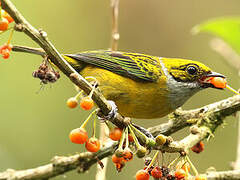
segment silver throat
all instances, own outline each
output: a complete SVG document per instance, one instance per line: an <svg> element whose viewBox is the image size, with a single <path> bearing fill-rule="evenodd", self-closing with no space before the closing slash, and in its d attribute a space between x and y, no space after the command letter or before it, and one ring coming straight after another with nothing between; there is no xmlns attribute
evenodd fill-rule
<svg viewBox="0 0 240 180"><path fill-rule="evenodd" d="M181 82L177 81L169 74L167 69L160 57L159 59L160 63L160 64L162 68L163 72L167 78L167 84L168 92L168 97L170 104L173 109L176 109L181 106L192 96L201 89L198 82Z"/></svg>

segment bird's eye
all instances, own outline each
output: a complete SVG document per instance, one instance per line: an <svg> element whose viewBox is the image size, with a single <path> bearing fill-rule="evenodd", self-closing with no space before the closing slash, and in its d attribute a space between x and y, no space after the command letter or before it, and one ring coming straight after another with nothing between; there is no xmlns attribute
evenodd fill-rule
<svg viewBox="0 0 240 180"><path fill-rule="evenodd" d="M186 70L187 70L187 72L191 75L195 75L198 71L196 67L194 66L188 66Z"/></svg>

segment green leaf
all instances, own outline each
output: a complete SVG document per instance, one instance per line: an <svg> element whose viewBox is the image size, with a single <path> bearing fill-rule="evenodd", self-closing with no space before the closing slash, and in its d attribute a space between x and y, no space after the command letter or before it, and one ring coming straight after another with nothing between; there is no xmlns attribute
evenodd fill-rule
<svg viewBox="0 0 240 180"><path fill-rule="evenodd" d="M221 38L231 46L234 50L240 54L240 17L222 17L224 18L219 18L210 20L196 26L192 29L192 33L194 34L198 34L200 32L208 32Z"/></svg>

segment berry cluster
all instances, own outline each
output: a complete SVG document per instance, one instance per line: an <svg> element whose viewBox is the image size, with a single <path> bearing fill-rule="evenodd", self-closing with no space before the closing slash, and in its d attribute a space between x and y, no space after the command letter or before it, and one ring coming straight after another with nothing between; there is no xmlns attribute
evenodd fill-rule
<svg viewBox="0 0 240 180"><path fill-rule="evenodd" d="M0 33L7 31L7 30L11 28L9 28L9 24L13 22L14 21L12 17L4 10L1 7L1 1L0 3ZM2 58L7 59L10 57L10 53L12 49L12 45L10 44L10 40L11 41L14 29L13 28L11 32L7 43L1 46L0 47L0 53L2 56Z"/></svg>
<svg viewBox="0 0 240 180"><path fill-rule="evenodd" d="M155 162L158 157L159 151L157 151L152 160L151 158L146 158L145 161L145 165L144 169L139 170L136 174L136 180L149 180L149 179L151 175L154 179L169 180L175 180L175 176L171 174L171 172L169 168L164 166L160 167L159 165L155 165Z"/></svg>
<svg viewBox="0 0 240 180"><path fill-rule="evenodd" d="M118 172L120 172L127 162L133 159L133 150L136 150L134 154L139 158L143 158L146 154L147 153L147 149L151 149L152 147L162 145L166 143L166 137L162 135L158 136L154 139L148 137L136 127L131 124L124 128L123 130L117 127L113 127L113 125L108 122L106 122L107 125L109 129L109 138L115 141L119 141L119 145L114 154L112 157L112 161L115 165Z"/></svg>
<svg viewBox="0 0 240 180"><path fill-rule="evenodd" d="M1 1L0 3L0 31L4 31L8 30L8 28L9 24L13 22L14 21L13 19L5 10L1 9Z"/></svg>
<svg viewBox="0 0 240 180"><path fill-rule="evenodd" d="M133 158L133 153L130 147L129 143L132 143L133 141L132 135L128 134L128 128L125 128L124 131L117 127L113 128L112 127L111 125L107 123L108 126L110 131L109 134L109 138L115 141L119 141L119 145L118 148L115 152L112 157L112 161L115 165L116 168L118 172L120 172L127 162L132 160Z"/></svg>
<svg viewBox="0 0 240 180"><path fill-rule="evenodd" d="M87 132L84 127L82 127L74 129L70 132L69 137L71 141L72 142L76 144L84 144L85 142L85 148L90 152L97 152L100 148L100 142L97 138L93 136L88 139L88 135Z"/></svg>
<svg viewBox="0 0 240 180"><path fill-rule="evenodd" d="M96 111L95 109L83 123L80 128L78 128L74 129L70 132L69 137L71 141L72 142L76 144L84 144L85 142L85 147L87 151L92 152L96 152L100 150L101 145L99 139L98 140L95 136L96 128ZM69 108L73 108L77 107L78 103L78 100L81 96L81 100L80 105L84 110L90 110L94 105L92 98L91 99L94 89L95 91L95 85L92 90L89 95L90 96L82 97L83 91L81 91L74 97L69 98L67 101L67 105ZM87 130L86 132L85 127L89 121L94 116L93 132L93 136L89 138L88 137Z"/></svg>
<svg viewBox="0 0 240 180"><path fill-rule="evenodd" d="M136 174L136 180L149 180L151 175L154 179L163 180L185 180L189 179L196 180L207 180L206 176L204 175L199 175L197 172L195 177L190 174L190 167L191 165L196 172L194 165L193 167L191 162L189 163L186 159L184 160L179 161L176 165L174 170L169 168L175 163L176 159L167 167L165 166L154 165L154 163L158 155L158 151L153 158L154 159L149 158L145 159L145 165L144 169L139 170ZM190 161L189 159L188 157L189 162Z"/></svg>
<svg viewBox="0 0 240 180"><path fill-rule="evenodd" d="M80 91L76 96L72 97L67 100L67 106L70 108L75 108L77 107L79 103L79 98L80 100L80 107L84 110L90 110L92 109L94 105L94 101L92 99L92 95L95 88L95 86L94 86L92 91L91 92L88 96L83 97L83 91Z"/></svg>
<svg viewBox="0 0 240 180"><path fill-rule="evenodd" d="M52 83L56 82L60 77L60 73L54 70L49 64L47 60L44 60L42 64L40 64L39 68L32 73L32 74L34 78L39 78L43 84Z"/></svg>

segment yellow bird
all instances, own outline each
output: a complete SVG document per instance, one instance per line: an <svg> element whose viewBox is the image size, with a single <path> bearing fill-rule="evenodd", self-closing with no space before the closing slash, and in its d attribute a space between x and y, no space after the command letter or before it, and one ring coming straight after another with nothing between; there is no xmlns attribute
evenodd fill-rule
<svg viewBox="0 0 240 180"><path fill-rule="evenodd" d="M114 101L118 107L119 113L127 117L144 119L159 118L168 114L184 104L187 100L197 92L201 90L209 87L220 89L205 79L212 77L218 77L225 78L223 75L213 72L210 68L199 62L185 59L159 57L136 53L132 53L113 51L88 51L77 54L65 54L64 57L83 77L92 76L96 78L99 83L99 87L105 97L109 100Z"/></svg>

